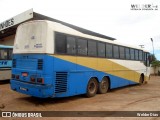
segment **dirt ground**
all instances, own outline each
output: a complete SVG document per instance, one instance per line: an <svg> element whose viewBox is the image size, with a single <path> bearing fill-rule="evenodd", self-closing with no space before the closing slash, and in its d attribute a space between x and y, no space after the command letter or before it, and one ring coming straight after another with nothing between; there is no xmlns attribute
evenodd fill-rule
<svg viewBox="0 0 160 120"><path fill-rule="evenodd" d="M106 94L97 94L95 97L89 98L84 97L84 95L74 96L75 97L59 98L57 99L53 98L41 99L21 94L11 90L9 82L4 82L0 83L0 111L160 111L160 77L156 76L151 76L151 78L148 82L148 84L140 85L129 86L112 90L110 91ZM118 120L133 120L131 119L137 120L141 119L148 120L160 120L160 115L159 113L159 117L59 117L49 118L45 117L41 119L46 120L61 119L66 120L72 120L83 119L90 120L95 119L95 120L99 119ZM14 120L18 119L21 120L22 118L0 118L0 120L7 120L5 119ZM33 119L40 120L40 119L41 118L23 118L29 120Z"/></svg>

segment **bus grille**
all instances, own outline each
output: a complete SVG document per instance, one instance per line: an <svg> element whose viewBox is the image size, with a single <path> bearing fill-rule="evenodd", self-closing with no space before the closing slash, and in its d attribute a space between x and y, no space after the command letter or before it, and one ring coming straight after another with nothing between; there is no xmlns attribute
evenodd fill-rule
<svg viewBox="0 0 160 120"><path fill-rule="evenodd" d="M67 90L67 76L68 76L67 72L56 72L56 80L55 89L55 93L60 93L68 91Z"/></svg>
<svg viewBox="0 0 160 120"><path fill-rule="evenodd" d="M43 70L43 59L38 59L38 67L37 65L38 69L39 70Z"/></svg>
<svg viewBox="0 0 160 120"><path fill-rule="evenodd" d="M12 67L15 68L16 68L16 59L13 59L12 63Z"/></svg>

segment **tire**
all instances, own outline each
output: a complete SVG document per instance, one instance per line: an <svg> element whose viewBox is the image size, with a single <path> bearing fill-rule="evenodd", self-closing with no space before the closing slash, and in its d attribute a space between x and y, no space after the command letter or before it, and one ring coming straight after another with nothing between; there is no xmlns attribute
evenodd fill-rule
<svg viewBox="0 0 160 120"><path fill-rule="evenodd" d="M103 77L102 81L99 83L98 92L98 93L103 94L107 93L107 92L109 88L109 81L107 77Z"/></svg>
<svg viewBox="0 0 160 120"><path fill-rule="evenodd" d="M141 75L139 81L139 85L142 85L144 81L144 79L143 75Z"/></svg>
<svg viewBox="0 0 160 120"><path fill-rule="evenodd" d="M92 97L95 96L98 90L98 83L96 79L95 78L91 78L88 83L87 88L86 96L88 97Z"/></svg>

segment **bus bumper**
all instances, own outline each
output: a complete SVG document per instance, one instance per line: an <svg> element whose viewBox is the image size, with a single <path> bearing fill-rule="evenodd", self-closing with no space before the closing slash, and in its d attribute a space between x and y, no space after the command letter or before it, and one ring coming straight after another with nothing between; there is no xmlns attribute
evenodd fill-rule
<svg viewBox="0 0 160 120"><path fill-rule="evenodd" d="M11 80L10 83L11 83L10 86L11 84L11 89L17 92L25 94L36 97L42 98L53 97L53 91L54 93L53 85L42 85L32 84L24 82L17 81L15 80Z"/></svg>

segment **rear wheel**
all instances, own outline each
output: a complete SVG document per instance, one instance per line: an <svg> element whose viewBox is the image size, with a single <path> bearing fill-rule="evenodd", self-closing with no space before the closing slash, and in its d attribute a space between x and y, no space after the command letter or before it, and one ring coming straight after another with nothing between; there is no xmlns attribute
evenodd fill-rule
<svg viewBox="0 0 160 120"><path fill-rule="evenodd" d="M95 78L91 78L88 83L87 88L86 96L88 97L92 97L96 95L98 88L98 83L96 79Z"/></svg>
<svg viewBox="0 0 160 120"><path fill-rule="evenodd" d="M98 93L103 94L104 94L108 91L109 87L109 81L107 77L103 77L102 81L99 83L98 92Z"/></svg>

